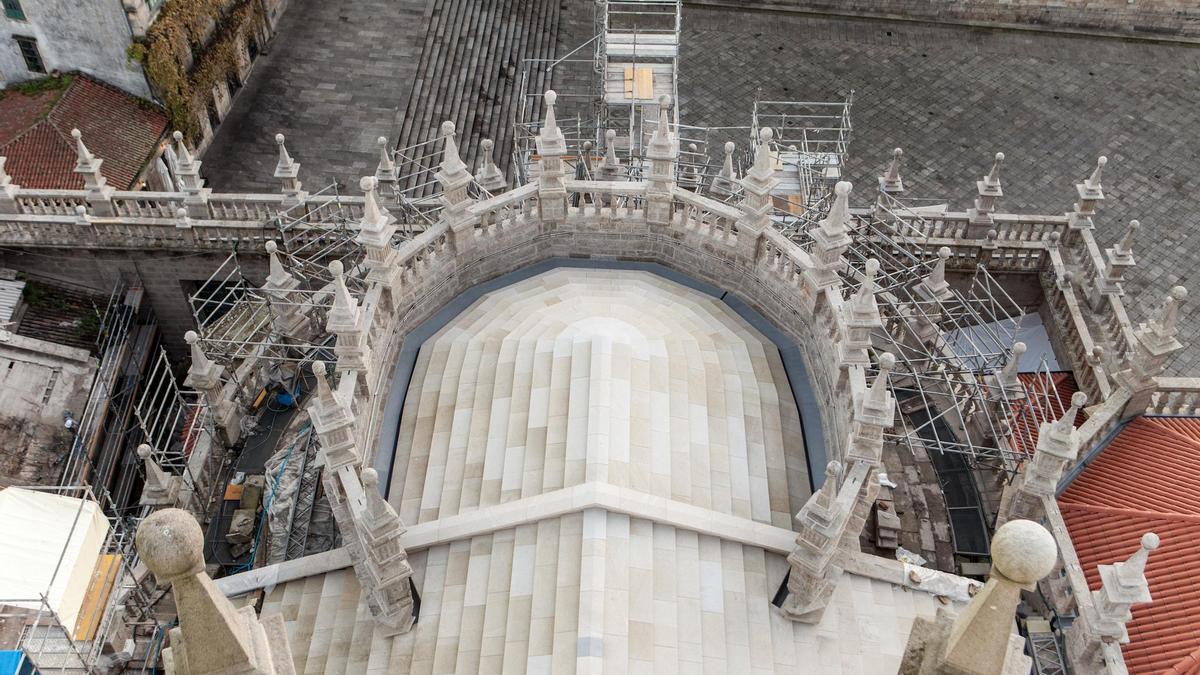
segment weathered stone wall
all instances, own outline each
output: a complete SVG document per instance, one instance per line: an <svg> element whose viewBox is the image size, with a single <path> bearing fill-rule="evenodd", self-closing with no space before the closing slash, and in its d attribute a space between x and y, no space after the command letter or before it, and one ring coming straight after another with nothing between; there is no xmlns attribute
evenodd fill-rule
<svg viewBox="0 0 1200 675"><path fill-rule="evenodd" d="M150 92L140 65L127 57L126 50L132 41L132 32L121 2L114 0L20 0L26 21L8 19L0 14L0 86L46 76L29 72L13 36L35 38L47 70L82 71L140 97L149 97Z"/></svg>
<svg viewBox="0 0 1200 675"><path fill-rule="evenodd" d="M1000 24L1014 24L1051 29L1070 29L1150 36L1200 37L1200 5L1192 0L1022 0L687 0L691 4L740 8L780 9L807 12L884 18Z"/></svg>
<svg viewBox="0 0 1200 675"><path fill-rule="evenodd" d="M208 280L229 255L225 253L201 253L187 254L147 251L122 251L83 248L79 249L47 249L34 252L23 252L7 249L0 252L0 265L52 281L56 280L93 289L102 294L110 293L118 281L123 279L131 286L142 285L159 323L166 346L172 357L184 357L187 352L182 334L195 328L186 291ZM242 271L252 283L261 284L267 273L266 257L261 255L238 256Z"/></svg>

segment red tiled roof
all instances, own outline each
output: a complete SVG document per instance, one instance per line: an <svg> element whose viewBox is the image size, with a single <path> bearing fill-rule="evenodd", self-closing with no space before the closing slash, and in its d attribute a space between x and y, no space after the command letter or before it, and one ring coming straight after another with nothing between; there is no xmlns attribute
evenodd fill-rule
<svg viewBox="0 0 1200 675"><path fill-rule="evenodd" d="M167 128L167 116L156 106L110 86L82 75L74 75L66 89L27 94L14 89L6 90L0 101L0 155L8 158L5 168L15 184L32 189L81 189L84 185L82 178L73 172L76 158L71 129L80 128L85 143L94 156L104 160L101 171L115 189L131 189L143 166L153 155Z"/></svg>
<svg viewBox="0 0 1200 675"><path fill-rule="evenodd" d="M1071 372L1056 372L1054 373L1023 373L1018 375L1019 380L1026 390L1026 399L1014 407L1010 443L1014 450L1032 455L1035 449L1041 422L1054 421L1061 417L1070 404L1071 397L1079 388ZM1074 426L1079 427L1087 418L1081 409L1074 420Z"/></svg>
<svg viewBox="0 0 1200 675"><path fill-rule="evenodd" d="M1057 500L1092 590L1100 588L1098 565L1126 560L1137 548L1142 534L1153 531L1161 538L1161 546L1150 554L1146 574L1153 600L1149 605L1134 605L1128 626L1131 642L1122 648L1130 673L1200 673L1200 585L1195 581L1200 564L1200 462L1200 418L1141 417L1129 423Z"/></svg>

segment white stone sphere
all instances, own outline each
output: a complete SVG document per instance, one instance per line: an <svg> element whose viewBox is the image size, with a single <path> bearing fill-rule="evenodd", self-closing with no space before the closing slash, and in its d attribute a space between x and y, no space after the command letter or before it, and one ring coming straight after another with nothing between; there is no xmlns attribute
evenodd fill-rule
<svg viewBox="0 0 1200 675"><path fill-rule="evenodd" d="M1031 584L1043 578L1053 570L1057 559L1057 545L1052 535L1041 525L1033 521L1020 519L1007 522L998 529L993 538L991 547L993 564L996 570L1009 579L1022 584Z"/></svg>
<svg viewBox="0 0 1200 675"><path fill-rule="evenodd" d="M170 508L155 512L142 521L135 535L136 547L143 561L158 578L164 581L202 572L204 567L203 548L204 539L202 530L192 515L181 509Z"/></svg>

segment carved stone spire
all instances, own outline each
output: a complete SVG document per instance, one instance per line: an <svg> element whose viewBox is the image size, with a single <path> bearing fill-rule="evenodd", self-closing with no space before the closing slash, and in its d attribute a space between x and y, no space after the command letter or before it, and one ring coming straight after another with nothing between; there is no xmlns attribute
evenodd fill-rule
<svg viewBox="0 0 1200 675"><path fill-rule="evenodd" d="M365 497L365 507L356 517L358 539L363 547L361 564L356 565L356 572L366 592L369 606L378 628L385 635L395 635L409 631L414 623L414 603L409 580L413 573L407 554L399 539L405 531L404 525L394 509L383 497L379 489L377 472L372 468L366 468L361 471L362 486Z"/></svg>
<svg viewBox="0 0 1200 675"><path fill-rule="evenodd" d="M1098 158L1096 166L1091 175L1081 183L1076 184L1078 199L1074 206L1074 211L1069 214L1068 226L1072 229L1090 229L1094 227L1091 216L1095 215L1097 203L1105 199L1101 183L1103 169L1107 162L1107 158L1102 156Z"/></svg>
<svg viewBox="0 0 1200 675"><path fill-rule="evenodd" d="M494 142L490 139L485 138L480 141L480 151L481 157L479 170L476 176L476 180L484 189L493 194L497 194L503 191L507 184L502 172L496 164L493 157Z"/></svg>
<svg viewBox="0 0 1200 675"><path fill-rule="evenodd" d="M109 216L114 215L112 207L111 198L115 189L107 184L107 180L101 171L104 160L94 157L83 142L81 133L79 129L73 129L71 133L76 145L77 162L73 171L84 180L88 203L95 215L100 216Z"/></svg>
<svg viewBox="0 0 1200 675"><path fill-rule="evenodd" d="M300 168L300 163L294 161L288 152L285 143L285 136L279 132L275 137L275 141L278 146L278 161L275 169L274 176L281 181L281 191L286 195L285 206L293 206L303 201L306 195L302 192L302 184L298 177Z"/></svg>
<svg viewBox="0 0 1200 675"><path fill-rule="evenodd" d="M545 121L535 140L539 158L538 179L538 205L543 222L558 223L565 219L567 206L566 200L567 196L564 180L565 173L563 159L566 152L566 139L557 125L554 107L557 99L557 93L549 89L544 95L546 110Z"/></svg>
<svg viewBox="0 0 1200 675"><path fill-rule="evenodd" d="M842 306L840 310L842 331L839 343L839 353L842 365L868 365L870 361L867 349L871 346L872 332L883 326L875 295L876 290L875 277L880 267L879 261L873 258L866 263L862 282L853 294Z"/></svg>
<svg viewBox="0 0 1200 675"><path fill-rule="evenodd" d="M1021 389L1020 398L1025 397L1018 377L1021 357L1027 350L1027 345L1023 342L1019 341L1013 344L1011 356L998 375L998 382L1000 387L1006 390L1005 394L1010 399L1017 394L1016 389Z"/></svg>
<svg viewBox="0 0 1200 675"><path fill-rule="evenodd" d="M140 505L156 507L172 506L176 504L181 481L181 477L172 475L163 470L152 455L152 447L147 444L140 444L137 449L137 455L143 462L145 473L145 479L140 500Z"/></svg>
<svg viewBox="0 0 1200 675"><path fill-rule="evenodd" d="M943 246L938 249L936 261L928 276L914 286L914 292L925 299L931 301L947 301L953 298L953 294L950 290L949 284L946 278L946 264L952 253L950 248Z"/></svg>
<svg viewBox="0 0 1200 675"><path fill-rule="evenodd" d="M897 194L904 192L903 182L900 173L901 164L903 156L903 149L898 147L893 150L893 156L884 175L879 177L879 187L881 191L890 194Z"/></svg>
<svg viewBox="0 0 1200 675"><path fill-rule="evenodd" d="M1131 256L1133 243L1137 231L1140 227L1140 222L1135 219L1130 221L1123 236L1114 249L1116 253L1122 256Z"/></svg>
<svg viewBox="0 0 1200 675"><path fill-rule="evenodd" d="M395 183L398 179L398 173L399 169L392 155L388 139L384 135L377 138L377 143L379 150L379 160L375 174L375 178L382 184Z"/></svg>
<svg viewBox="0 0 1200 675"><path fill-rule="evenodd" d="M1102 177L1102 173L1107 161L1107 157L1103 156L1098 158L1096 166L1089 178L1085 180L1085 184L1089 190L1098 193L1101 189Z"/></svg>
<svg viewBox="0 0 1200 675"><path fill-rule="evenodd" d="M843 482L839 482L842 465L832 460L826 467L825 481L819 490L811 495L796 517L798 531L794 547L787 559L790 568L787 584L788 594L780 608L784 616L794 621L813 624L819 623L843 572L839 552L839 544L846 532L855 496L860 489L866 469L862 466L857 467L846 476Z"/></svg>
<svg viewBox="0 0 1200 675"><path fill-rule="evenodd" d="M731 141L724 143L724 160L719 175L723 178L731 182L737 179L734 165L733 156L736 145Z"/></svg>
<svg viewBox="0 0 1200 675"><path fill-rule="evenodd" d="M1067 633L1068 656L1080 672L1092 672L1091 668L1102 662L1105 644L1124 644L1130 641L1127 625L1132 618L1132 605L1151 603L1152 597L1145 571L1150 552L1159 548L1160 540L1156 534L1148 532L1141 537L1139 548L1125 561L1107 565L1100 565L1098 569L1101 580L1101 588L1091 592L1092 611L1082 611Z"/></svg>
<svg viewBox="0 0 1200 675"><path fill-rule="evenodd" d="M317 381L315 400L309 406L309 411L325 457L327 467L332 471L344 466L358 466L361 456L352 432L355 417L350 407L340 400L330 385L326 375L326 366L324 362L317 361L312 364L312 371Z"/></svg>
<svg viewBox="0 0 1200 675"><path fill-rule="evenodd" d="M345 281L343 263L339 260L334 260L329 264L328 268L332 277L333 293L333 300L327 318L327 329L336 333L349 332L357 329L358 325L359 309L358 302L350 292Z"/></svg>
<svg viewBox="0 0 1200 675"><path fill-rule="evenodd" d="M355 370L358 374L357 385L366 389L367 394L373 393L376 382L373 354L368 337L367 313L361 307L346 285L343 266L340 260L333 260L328 267L332 277L333 301L326 315L326 330L335 334L337 338L334 351L338 358L338 367L343 370Z"/></svg>
<svg viewBox="0 0 1200 675"><path fill-rule="evenodd" d="M1179 304L1187 298L1187 289L1182 286L1175 286L1170 291L1157 312L1149 324L1149 328L1160 338L1174 338L1178 333Z"/></svg>
<svg viewBox="0 0 1200 675"><path fill-rule="evenodd" d="M996 202L1003 194L999 175L1000 167L1005 157L1003 152L997 152L989 173L980 181L976 181L977 193L973 208L968 210L969 217L968 236L976 239L994 224L992 214L996 208Z"/></svg>

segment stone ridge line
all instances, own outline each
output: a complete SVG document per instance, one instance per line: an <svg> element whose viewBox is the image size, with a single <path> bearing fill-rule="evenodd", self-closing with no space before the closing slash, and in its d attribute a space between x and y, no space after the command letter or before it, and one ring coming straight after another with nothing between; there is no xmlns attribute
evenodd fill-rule
<svg viewBox="0 0 1200 675"><path fill-rule="evenodd" d="M594 481L412 526L401 537L405 550L411 552L569 514L594 509L625 515L763 549L781 555L787 555L793 548L796 532L743 518L601 482ZM844 568L849 572L918 590L940 594L964 602L970 599L969 587L977 583L963 577L859 552L848 559ZM233 596L280 583L348 567L352 563L344 548L245 572L216 580L218 588L227 595Z"/></svg>

